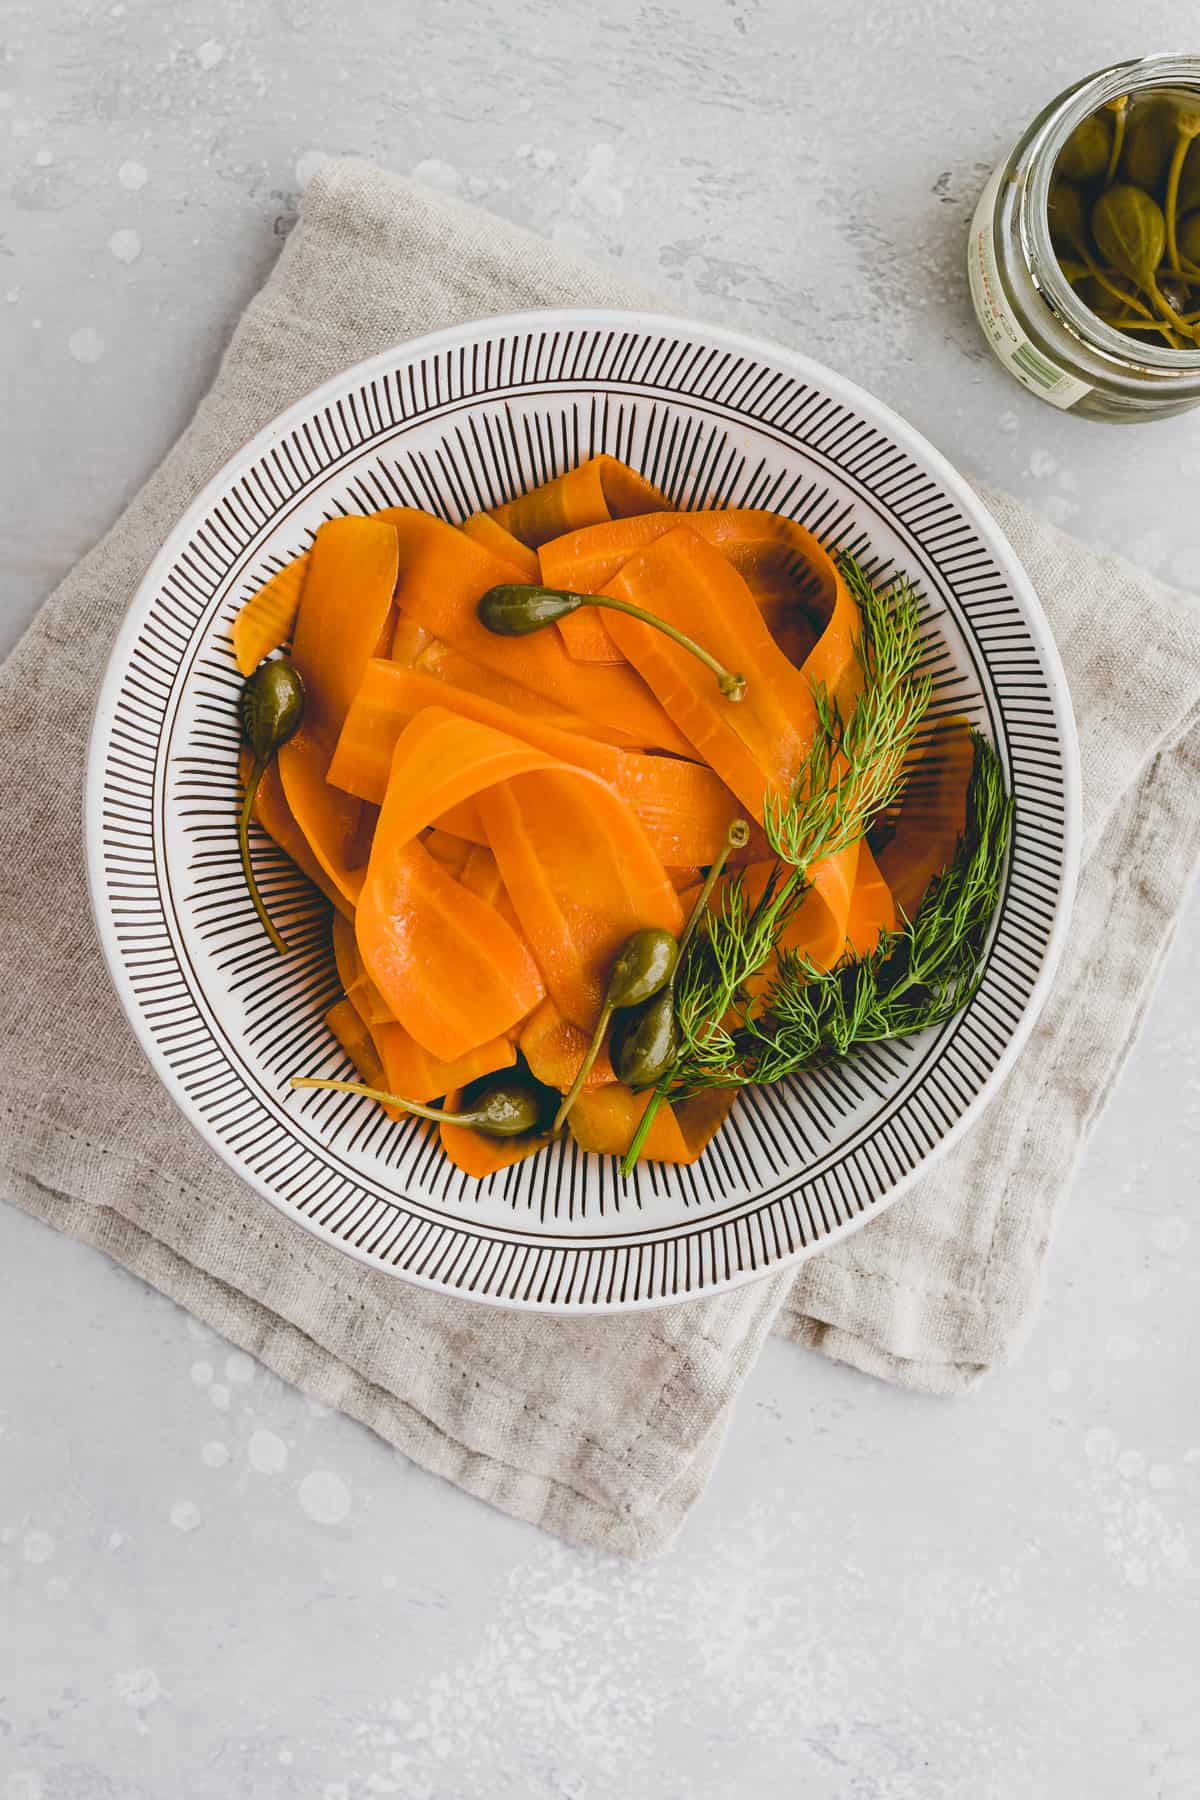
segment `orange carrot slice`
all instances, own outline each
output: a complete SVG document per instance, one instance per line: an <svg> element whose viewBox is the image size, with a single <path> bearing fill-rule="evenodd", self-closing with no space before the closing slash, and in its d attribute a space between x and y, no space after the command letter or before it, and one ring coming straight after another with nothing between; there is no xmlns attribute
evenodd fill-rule
<svg viewBox="0 0 1200 1800"><path fill-rule="evenodd" d="M667 503L659 490L618 459L604 453L495 509L490 516L524 544L535 549L548 540L584 526L637 513L665 510Z"/></svg>
<svg viewBox="0 0 1200 1800"><path fill-rule="evenodd" d="M383 1065L379 1058L370 1032L351 1002L347 999L336 1002L325 1014L325 1023L351 1061L359 1078L366 1085L381 1091L387 1089Z"/></svg>
<svg viewBox="0 0 1200 1800"><path fill-rule="evenodd" d="M548 990L565 1016L587 1031L594 1025L613 958L622 941L639 927L658 925L678 934L684 921L677 896L634 813L612 790L586 772L557 765L486 788L477 796L481 817L513 907L536 953Z"/></svg>
<svg viewBox="0 0 1200 1800"><path fill-rule="evenodd" d="M605 591L665 619L693 637L726 667L745 676L748 690L739 704L723 698L710 672L676 643L637 619L616 612L606 616L610 631L701 756L740 800L747 813L762 822L764 791L785 795L802 764L817 722L810 684L776 646L741 576L712 547L682 526L624 564Z"/></svg>
<svg viewBox="0 0 1200 1800"><path fill-rule="evenodd" d="M438 1127L442 1149L454 1165L472 1177L480 1179L520 1162L544 1148L547 1141L543 1138L504 1138L490 1137L466 1127L442 1123ZM446 1095L445 1106L447 1110L462 1110L464 1099L462 1091L456 1091Z"/></svg>
<svg viewBox="0 0 1200 1800"><path fill-rule="evenodd" d="M589 1047L589 1035L564 1016L552 999L547 997L523 1025L518 1039L519 1047L532 1073L539 1082L565 1093L571 1088ZM602 1047L584 1082L585 1089L616 1081L606 1047Z"/></svg>
<svg viewBox="0 0 1200 1800"><path fill-rule="evenodd" d="M336 740L367 663L375 652L389 616L399 555L392 526L379 519L352 517L332 520L320 528L311 549L291 655L305 685L305 707L300 729L279 751L278 766L287 803L315 858L330 881L351 905L356 904L362 883L362 805L325 781Z"/></svg>
<svg viewBox="0 0 1200 1800"><path fill-rule="evenodd" d="M264 830L313 883L324 893L338 911L349 917L353 917L353 903L330 878L311 850L307 839L292 815L283 791L277 764L272 762L265 771L257 791L254 808L254 817ZM251 763L250 753L243 750L240 763L243 781L247 779Z"/></svg>
<svg viewBox="0 0 1200 1800"><path fill-rule="evenodd" d="M447 830L435 827L428 830L423 837L424 847L432 856L453 874L460 877L472 849L472 843L464 837L453 834Z"/></svg>
<svg viewBox="0 0 1200 1800"><path fill-rule="evenodd" d="M452 1061L507 1033L541 1000L545 989L527 947L495 909L472 895L429 855L403 824L393 824L388 790L356 916L356 935L364 966L397 1019L421 1047L442 1061Z"/></svg>
<svg viewBox="0 0 1200 1800"><path fill-rule="evenodd" d="M490 553L511 564L525 582L536 583L539 579L539 568L537 555L488 513L475 513L463 521L460 529Z"/></svg>
<svg viewBox="0 0 1200 1800"><path fill-rule="evenodd" d="M619 1157L627 1150L651 1097L650 1091L636 1094L624 1084L614 1081L594 1087L583 1087L568 1118L570 1132L582 1150ZM647 1160L686 1164L694 1159L672 1107L662 1103L658 1108L644 1144L643 1154Z"/></svg>
<svg viewBox="0 0 1200 1800"><path fill-rule="evenodd" d="M524 718L537 718L557 728L621 747L645 748L645 738L613 726L604 725L561 706L520 682L510 680L425 632L423 646L412 655L393 653L392 660L462 691L471 692L505 705ZM405 614L398 614L397 635Z"/></svg>
<svg viewBox="0 0 1200 1800"><path fill-rule="evenodd" d="M802 954L822 970L836 966L845 951L848 924L861 846L857 842L835 855L813 865L809 875L810 888L777 939L777 947ZM774 862L761 862L750 865L742 872L743 892L751 905L761 898ZM748 993L755 996L766 990L776 970L774 957L744 984ZM720 882L709 905L715 912L720 906ZM686 907L689 897L682 896Z"/></svg>
<svg viewBox="0 0 1200 1800"><path fill-rule="evenodd" d="M372 1026L372 1033L385 1074L383 1090L422 1103L434 1101L477 1078L515 1065L516 1053L513 1044L507 1036L494 1037L458 1058L443 1060L432 1056L398 1023Z"/></svg>
<svg viewBox="0 0 1200 1800"><path fill-rule="evenodd" d="M893 835L876 853L880 871L890 887L897 909L910 921L914 918L931 880L952 862L957 844L966 826L966 798L975 754L967 720L956 718L934 724L922 732L911 753L909 773L895 819Z"/></svg>
<svg viewBox="0 0 1200 1800"><path fill-rule="evenodd" d="M857 876L851 898L846 927L847 947L854 956L864 958L874 951L882 934L894 931L896 927L896 909L892 893L867 844L860 844Z"/></svg>
<svg viewBox="0 0 1200 1800"><path fill-rule="evenodd" d="M713 545L742 574L774 637L790 660L800 666L833 613L840 577L834 562L818 539L797 523L760 509L721 509L685 513L652 513L585 528L543 545L538 552L542 584L578 592L601 593L629 558L682 524ZM610 661L622 655L605 624L606 614L585 607L558 623L571 654L578 659Z"/></svg>
<svg viewBox="0 0 1200 1800"><path fill-rule="evenodd" d="M374 801L382 800L395 743L407 724L425 708L437 705L516 737L603 779L633 806L657 855L666 866L707 865L720 853L730 823L739 811L736 799L713 772L699 763L617 749L522 714L486 697L446 686L415 670L373 660L368 665L330 766L329 780L352 794ZM482 827L476 816L463 814L457 807L439 819L443 828L476 842L482 841Z"/></svg>
<svg viewBox="0 0 1200 1800"><path fill-rule="evenodd" d="M506 679L535 690L563 710L574 711L601 726L629 733L642 742L687 755L688 744L634 669L575 665L555 633L545 632L525 638L504 638L487 631L476 615L477 602L491 586L512 580L510 566L481 548L455 528L414 509L390 509L386 516L395 524L400 547L400 581L396 596L401 610L438 639Z"/></svg>
<svg viewBox="0 0 1200 1800"><path fill-rule="evenodd" d="M299 607L308 564L308 552L285 564L240 609L232 628L233 651L239 672L248 677L263 659L286 642L291 632Z"/></svg>

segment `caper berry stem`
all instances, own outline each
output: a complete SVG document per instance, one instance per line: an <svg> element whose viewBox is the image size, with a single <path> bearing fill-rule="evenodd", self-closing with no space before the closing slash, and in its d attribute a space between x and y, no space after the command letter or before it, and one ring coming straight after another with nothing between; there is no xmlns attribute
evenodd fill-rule
<svg viewBox="0 0 1200 1800"><path fill-rule="evenodd" d="M1135 296L1118 286L1094 260L1083 250L1084 262L1089 274L1111 295L1133 311L1139 316L1156 324L1153 313Z"/></svg>
<svg viewBox="0 0 1200 1800"><path fill-rule="evenodd" d="M238 704L242 735L253 759L239 815L238 838L240 861L252 903L277 953L285 954L288 946L271 921L255 878L249 844L249 821L261 781L273 757L298 729L305 705L303 682L297 670L284 657L263 662L243 685Z"/></svg>
<svg viewBox="0 0 1200 1800"><path fill-rule="evenodd" d="M609 596L540 587L534 584L501 584L488 590L478 602L477 616L486 629L500 636L523 636L542 629L586 605L624 613L669 637L711 671L723 696L734 703L743 699L747 684L743 675L730 671L695 640L668 621L641 607Z"/></svg>
<svg viewBox="0 0 1200 1800"><path fill-rule="evenodd" d="M1124 142L1129 101L1127 95L1118 97L1108 104L1108 109L1114 113L1114 127L1108 162L1103 183L1106 188L1111 185L1115 177Z"/></svg>
<svg viewBox="0 0 1200 1800"><path fill-rule="evenodd" d="M375 1100L382 1104L398 1108L432 1122L453 1124L478 1130L484 1134L497 1136L520 1135L506 1130L497 1130L494 1122L486 1111L478 1110L454 1113L356 1082L323 1078L291 1077L292 1089L321 1089L347 1093Z"/></svg>
<svg viewBox="0 0 1200 1800"><path fill-rule="evenodd" d="M260 891L254 871L249 842L249 826L258 789L269 764L268 759L255 761L246 783L238 824L238 839L241 864L248 891L254 908L276 951L281 954L287 954L288 945L272 921Z"/></svg>
<svg viewBox="0 0 1200 1800"><path fill-rule="evenodd" d="M722 664L691 637L660 617L638 606L608 596L592 597L591 603L610 610L622 612L662 632L695 657L715 675L722 696L733 702L739 702L744 698L747 684L744 675L726 670Z"/></svg>
<svg viewBox="0 0 1200 1800"><path fill-rule="evenodd" d="M1200 132L1200 115L1185 113L1177 120L1176 139L1168 167L1164 201L1164 211L1168 260L1172 271L1178 274L1181 270L1180 255L1177 242L1177 216L1179 187L1183 166L1193 141Z"/></svg>
<svg viewBox="0 0 1200 1800"><path fill-rule="evenodd" d="M749 841L750 829L746 820L739 818L732 821L728 827L725 845L710 868L687 921L680 941L676 972L682 965L683 957L693 938L701 918L705 915L712 892L733 850L744 848ZM670 1070L664 1070L648 1102L621 1163L621 1174L626 1177L632 1173L666 1092ZM673 993L675 980L673 975L668 990Z"/></svg>
<svg viewBox="0 0 1200 1800"><path fill-rule="evenodd" d="M730 822L727 832L726 840L714 862L709 869L688 919L679 942L679 957L681 961L697 930L700 919L704 916L713 890L724 869L730 855L734 850L743 848L748 844L750 835L749 825L745 819L738 818Z"/></svg>
<svg viewBox="0 0 1200 1800"><path fill-rule="evenodd" d="M606 999L597 1020L591 1041L570 1088L564 1096L555 1114L551 1128L555 1133L562 1128L595 1063L615 1008L612 1002Z"/></svg>

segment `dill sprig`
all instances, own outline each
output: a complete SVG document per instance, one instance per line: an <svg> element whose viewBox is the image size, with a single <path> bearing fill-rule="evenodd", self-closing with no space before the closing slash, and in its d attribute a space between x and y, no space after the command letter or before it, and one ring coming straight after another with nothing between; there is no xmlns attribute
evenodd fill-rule
<svg viewBox="0 0 1200 1800"><path fill-rule="evenodd" d="M897 798L904 783L906 754L931 698L931 676L915 673L921 654L918 599L910 581L901 577L886 590L876 590L856 560L843 555L840 566L862 614L863 632L855 648L863 676L862 692L847 721L822 685L814 689L818 726L811 748L786 798L767 795L763 828L778 859L802 870L845 849L863 837L873 818Z"/></svg>
<svg viewBox="0 0 1200 1800"><path fill-rule="evenodd" d="M731 1084L765 1083L851 1055L872 1043L909 1036L943 1023L971 1000L982 978L984 949L1000 892L1012 825L1013 801L1007 793L999 754L985 738L973 733L974 756L966 803L966 827L949 867L932 881L913 920L881 938L873 953L824 972L798 952L780 951L776 971L758 1006L742 1009L737 1030L729 1033L734 1059ZM703 1086L724 1080L716 1064L709 1064Z"/></svg>
<svg viewBox="0 0 1200 1800"><path fill-rule="evenodd" d="M972 733L974 753L966 800L966 825L950 865L931 882L913 920L882 936L872 954L823 971L798 952L779 950L775 973L760 996L736 995L719 1017L702 1011L713 978L700 970L700 952L680 976L679 1015L682 1049L669 1078L654 1093L647 1114L664 1100L680 1100L707 1088L763 1085L855 1055L872 1043L906 1037L942 1024L972 999L983 976L984 950L1001 889L1015 811L997 751L981 734ZM641 1145L633 1143L622 1167L631 1171Z"/></svg>
<svg viewBox="0 0 1200 1800"><path fill-rule="evenodd" d="M719 909L707 917L678 975L676 1013L682 1049L670 1076L654 1091L622 1166L626 1174L633 1168L661 1100L720 1085L744 1085L759 1078L751 1073L742 1074L745 1040L761 1030L756 1003L746 998L745 985L768 963L781 935L805 895L810 866L858 842L878 814L894 802L903 786L906 756L930 701L931 679L916 672L921 653L918 597L903 577L878 591L853 557L841 557L842 570L861 611L862 630L855 648L862 674L862 691L848 721L823 686L813 689L818 722L812 745L786 796L768 795L764 810L764 829L777 860L759 897L752 900L740 875L725 884Z"/></svg>

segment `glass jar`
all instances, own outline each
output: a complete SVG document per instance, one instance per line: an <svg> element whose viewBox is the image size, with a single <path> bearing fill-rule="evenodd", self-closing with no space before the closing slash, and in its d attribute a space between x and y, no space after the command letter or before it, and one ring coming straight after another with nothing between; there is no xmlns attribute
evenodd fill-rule
<svg viewBox="0 0 1200 1800"><path fill-rule="evenodd" d="M968 250L968 271L975 312L993 351L1022 385L1057 408L1108 421L1135 422L1182 412L1200 404L1200 348L1185 351L1143 344L1106 323L1082 303L1061 270L1050 237L1046 205L1058 156L1073 128L1111 100L1165 91L1200 96L1200 56L1158 55L1118 63L1069 88L1041 112L987 184L973 217Z"/></svg>

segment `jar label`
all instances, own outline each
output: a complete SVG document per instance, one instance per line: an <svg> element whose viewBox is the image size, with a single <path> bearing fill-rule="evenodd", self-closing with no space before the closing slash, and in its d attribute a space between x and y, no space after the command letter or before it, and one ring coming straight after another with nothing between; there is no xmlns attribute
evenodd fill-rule
<svg viewBox="0 0 1200 1800"><path fill-rule="evenodd" d="M1031 342L1005 295L996 262L993 223L996 198L1007 167L1003 164L993 173L980 198L972 223L968 248L968 276L975 312L987 340L999 359L1025 388L1057 408L1067 410L1090 391L1091 385L1062 370Z"/></svg>

